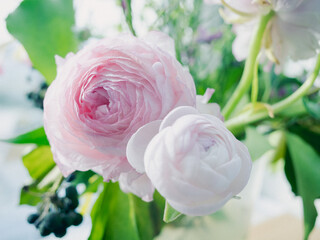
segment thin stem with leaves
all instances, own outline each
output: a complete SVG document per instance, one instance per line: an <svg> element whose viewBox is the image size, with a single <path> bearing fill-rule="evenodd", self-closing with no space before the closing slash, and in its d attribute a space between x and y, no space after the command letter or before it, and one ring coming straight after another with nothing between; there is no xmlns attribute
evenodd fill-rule
<svg viewBox="0 0 320 240"><path fill-rule="evenodd" d="M308 94L308 92L313 85L316 79L319 74L320 68L320 54L319 54L313 71L311 75L307 79L300 88L299 88L292 94L286 98L279 102L272 105L271 104L271 108L274 114L278 114L296 102L304 96ZM249 113L245 112L227 121L226 125L230 131L235 131L238 129L243 127L248 124L263 120L268 118L269 116L267 109L262 109L257 112Z"/></svg>

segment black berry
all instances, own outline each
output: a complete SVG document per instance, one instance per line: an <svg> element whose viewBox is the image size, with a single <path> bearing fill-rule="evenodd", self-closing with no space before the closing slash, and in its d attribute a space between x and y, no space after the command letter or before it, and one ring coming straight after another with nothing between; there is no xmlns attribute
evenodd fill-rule
<svg viewBox="0 0 320 240"><path fill-rule="evenodd" d="M40 223L39 230L40 234L42 237L47 236L52 232L46 227L44 223L42 223L41 225Z"/></svg>
<svg viewBox="0 0 320 240"><path fill-rule="evenodd" d="M35 221L39 218L40 215L37 213L29 215L27 219L28 223L32 224L36 222Z"/></svg>
<svg viewBox="0 0 320 240"><path fill-rule="evenodd" d="M45 227L52 231L53 231L58 228L62 227L62 221L61 214L57 212L52 212L50 213L49 213L45 216L43 222L44 220Z"/></svg>
<svg viewBox="0 0 320 240"><path fill-rule="evenodd" d="M78 198L78 194L76 188L74 186L70 186L66 188L66 197L67 197L72 200L76 198Z"/></svg>
<svg viewBox="0 0 320 240"><path fill-rule="evenodd" d="M64 227L60 227L62 228L59 228L54 231L54 235L59 238L62 238L66 233L66 228Z"/></svg>

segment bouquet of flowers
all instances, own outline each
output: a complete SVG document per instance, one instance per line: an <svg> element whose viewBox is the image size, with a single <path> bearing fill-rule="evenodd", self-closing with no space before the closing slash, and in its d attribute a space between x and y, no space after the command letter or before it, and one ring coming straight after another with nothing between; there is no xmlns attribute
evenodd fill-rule
<svg viewBox="0 0 320 240"><path fill-rule="evenodd" d="M132 19L135 15L130 0L118 1L125 20L122 33L98 39L87 39L73 28L75 22L73 0L24 0L7 19L7 29L24 46L34 67L43 75L48 86L43 102L43 127L5 141L17 144L33 143L36 147L22 159L34 182L22 187L20 203L36 206L35 213L29 216L28 222L35 225L43 237L52 233L57 237L64 237L69 226L81 224L84 213L91 212L92 228L89 239L152 239L160 233L163 226L183 215L202 216L215 213L242 191L250 177L252 162L273 148L272 162L284 161L284 170L293 192L303 200L305 231L304 240L308 238L315 224L317 213L314 202L320 195L320 124L319 87L315 84L320 67L320 1L313 0L197 0L190 4L185 1L163 1L162 8L150 1L148 7L157 9L158 17L148 33L137 36ZM301 75L301 79L287 77L289 61L305 60L315 58L313 69ZM217 14L208 14L207 8L219 9L220 17L226 22L212 27L221 30L213 33L201 22L206 13L209 19L220 18ZM266 139L274 132L278 136L272 148Z"/></svg>

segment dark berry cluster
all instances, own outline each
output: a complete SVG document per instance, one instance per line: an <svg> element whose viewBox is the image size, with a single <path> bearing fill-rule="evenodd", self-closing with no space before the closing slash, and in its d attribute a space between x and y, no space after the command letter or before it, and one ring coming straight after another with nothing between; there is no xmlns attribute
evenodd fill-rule
<svg viewBox="0 0 320 240"><path fill-rule="evenodd" d="M34 105L39 108L43 109L43 101L46 91L48 87L49 86L45 83L41 83L41 84L38 88L31 92L30 91L27 95L27 98L32 101L33 101Z"/></svg>
<svg viewBox="0 0 320 240"><path fill-rule="evenodd" d="M70 186L66 188L66 192L64 197L60 197L56 194L51 196L46 199L39 205L37 213L29 215L27 220L30 224L34 224L37 229L38 227L41 236L46 236L52 233L57 237L61 238L66 234L67 228L73 225L76 226L80 224L83 219L82 215L75 211L79 203L78 196L78 192L74 186Z"/></svg>

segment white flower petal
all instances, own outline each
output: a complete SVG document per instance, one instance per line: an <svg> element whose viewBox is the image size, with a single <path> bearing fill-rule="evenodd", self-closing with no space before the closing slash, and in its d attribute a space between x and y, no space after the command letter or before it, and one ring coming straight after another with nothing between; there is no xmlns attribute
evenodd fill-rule
<svg viewBox="0 0 320 240"><path fill-rule="evenodd" d="M235 138L232 134L218 118L211 115L195 113L190 113L190 109L182 108L173 110L167 120L165 127L161 128L159 133L152 138L144 154L145 170L152 183L161 195L165 197L169 204L177 210L185 214L196 216L210 214L222 207L230 198L241 191L248 180L250 175L251 165L251 160L248 151L244 145Z"/></svg>
<svg viewBox="0 0 320 240"><path fill-rule="evenodd" d="M144 161L144 156L145 150L147 147L152 138L159 132L159 128L161 123L161 120L157 120L149 123L143 126L136 131L131 137L127 145L127 147L126 152L128 161L133 168L138 172L140 173L144 173L145 172Z"/></svg>
<svg viewBox="0 0 320 240"><path fill-rule="evenodd" d="M272 0L271 3L272 1L273 10L277 11L278 12L286 12L291 11L297 8L303 1L306 2L308 1L302 0Z"/></svg>
<svg viewBox="0 0 320 240"><path fill-rule="evenodd" d="M275 55L280 62L286 60L287 57L290 57L294 60L306 59L315 56L316 53L320 46L319 43L319 39L310 29L303 27L284 22L277 18L275 18L272 27L271 31L272 39L272 44Z"/></svg>
<svg viewBox="0 0 320 240"><path fill-rule="evenodd" d="M153 198L154 188L150 180L146 174L140 174L135 171L131 171L127 173L122 173L119 178L119 182L121 190L124 192L129 193L129 192L134 194L142 198L143 201L149 202L153 200Z"/></svg>
<svg viewBox="0 0 320 240"><path fill-rule="evenodd" d="M281 11L281 9L277 15L283 22L284 22L295 25L301 27L307 28L310 30L316 31L316 32L320 33L320 2L317 0L295 0L300 2L295 8L290 11ZM291 0L290 0L290 4L291 4Z"/></svg>
<svg viewBox="0 0 320 240"><path fill-rule="evenodd" d="M257 20L254 20L244 24L233 25L233 31L235 32L236 36L235 40L233 41L232 48L232 52L237 61L242 61L246 59L248 55L249 51L249 47L253 33L253 29L257 23Z"/></svg>
<svg viewBox="0 0 320 240"><path fill-rule="evenodd" d="M159 129L161 130L167 127L172 125L176 120L182 116L189 114L197 114L199 113L195 108L187 106L181 106L183 107L178 107L171 111L163 120L161 124Z"/></svg>
<svg viewBox="0 0 320 240"><path fill-rule="evenodd" d="M174 209L187 215L194 216L202 216L210 214L208 213L213 213L217 211L225 205L233 196L231 193L230 194L221 199L214 204L210 204L206 205L204 203L199 205L200 204L193 204L187 205L176 202L169 200L168 202Z"/></svg>

